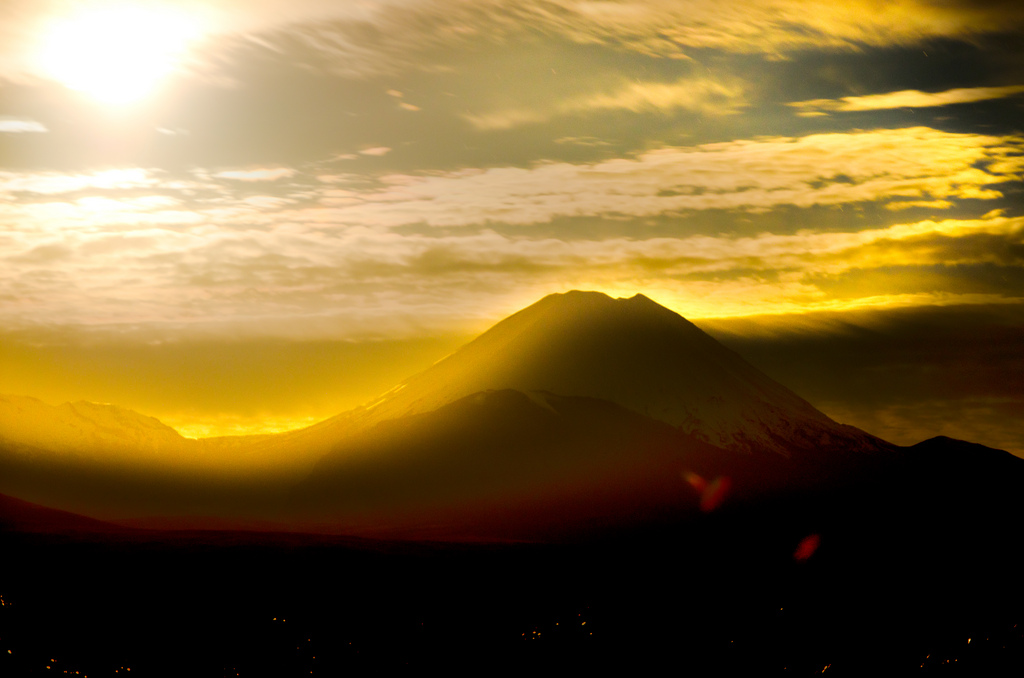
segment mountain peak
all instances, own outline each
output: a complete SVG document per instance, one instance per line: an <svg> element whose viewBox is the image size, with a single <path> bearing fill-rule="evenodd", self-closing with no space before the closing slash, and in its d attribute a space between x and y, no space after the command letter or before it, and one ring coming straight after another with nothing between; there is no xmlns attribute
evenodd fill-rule
<svg viewBox="0 0 1024 678"><path fill-rule="evenodd" d="M365 424L427 412L475 393L506 389L602 399L675 426L715 445L746 451L766 449L787 453L791 446L822 446L866 434L835 423L804 400L765 375L678 314L643 295L614 299L600 292L575 290L548 296L510 316L456 352L369 404L358 416Z"/></svg>
<svg viewBox="0 0 1024 678"><path fill-rule="evenodd" d="M521 331L532 325L545 328L544 332L557 334L566 329L581 339L587 334L610 331L615 326L623 327L627 325L638 327L653 323L663 326L670 325L686 329L693 341L718 343L679 314L638 293L631 297L614 298L600 291L572 290L567 292L551 294L502 320L471 344L485 337L494 338L510 327Z"/></svg>
<svg viewBox="0 0 1024 678"><path fill-rule="evenodd" d="M593 308L608 308L613 305L632 304L648 304L663 309L667 309L643 294L637 293L630 297L614 297L599 291L573 289L562 293L553 293L546 296L532 306L543 304L560 304Z"/></svg>

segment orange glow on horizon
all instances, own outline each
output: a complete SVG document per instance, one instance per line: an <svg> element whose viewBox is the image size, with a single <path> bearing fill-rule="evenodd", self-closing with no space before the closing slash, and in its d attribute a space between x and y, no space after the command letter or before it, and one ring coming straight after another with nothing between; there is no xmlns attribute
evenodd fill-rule
<svg viewBox="0 0 1024 678"><path fill-rule="evenodd" d="M198 439L231 436L241 436L275 434L306 428L339 413L335 412L330 414L301 416L255 415L248 417L237 415L190 416L172 415L161 421L179 432L185 438Z"/></svg>

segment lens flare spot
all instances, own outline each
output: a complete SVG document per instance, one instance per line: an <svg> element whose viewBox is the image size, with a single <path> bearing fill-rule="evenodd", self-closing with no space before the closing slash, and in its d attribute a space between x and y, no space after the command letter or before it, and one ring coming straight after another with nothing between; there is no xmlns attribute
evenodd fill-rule
<svg viewBox="0 0 1024 678"><path fill-rule="evenodd" d="M794 561L802 562L808 560L816 551L820 544L820 535L816 534L810 534L802 539L797 546L793 554Z"/></svg>
<svg viewBox="0 0 1024 678"><path fill-rule="evenodd" d="M728 494L731 487L731 479L727 476L719 476L710 481L691 471L687 471L682 474L684 479L699 495L699 507L702 512L711 512L720 506Z"/></svg>

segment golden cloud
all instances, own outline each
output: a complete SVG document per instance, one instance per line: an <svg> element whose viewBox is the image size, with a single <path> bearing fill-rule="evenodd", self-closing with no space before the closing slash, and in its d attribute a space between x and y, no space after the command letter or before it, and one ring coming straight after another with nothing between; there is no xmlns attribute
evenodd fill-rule
<svg viewBox="0 0 1024 678"><path fill-rule="evenodd" d="M1024 26L1024 10L1005 3L978 3L965 0L913 0L897 3L880 0L852 0L837 3L826 0L737 0L727 3L710 0L632 0L579 2L575 0L445 0L414 4L393 0L368 5L301 0L287 3L286 11L274 10L275 3L267 2L256 12L247 4L233 27L245 26L270 36L300 25L291 35L303 40L339 70L364 74L399 68L422 68L424 51L457 48L487 40L504 41L526 34L555 36L584 44L607 44L659 57L686 58L687 49L708 48L743 53L785 54L790 51L821 48L857 50L865 46L907 45L935 39L969 39L986 33L1001 33ZM242 5L234 4L230 11L241 11Z"/></svg>
<svg viewBox="0 0 1024 678"><path fill-rule="evenodd" d="M217 172L213 176L220 178L251 182L276 181L283 178L291 177L297 173L296 169L284 167L278 167L274 168L259 168L240 170L228 170Z"/></svg>
<svg viewBox="0 0 1024 678"><path fill-rule="evenodd" d="M525 168L503 167L421 175L358 176L292 173L289 183L246 183L200 171L184 182L131 168L84 175L6 173L0 180L6 199L0 205L0 319L8 328L30 323L144 323L273 325L276 331L297 333L396 332L414 316L448 323L453 316L495 306L491 297L516 293L515 301L571 286L656 292L693 315L730 315L856 304L886 304L921 291L894 289L881 300L875 292L851 290L838 297L819 288L810 278L890 266L1001 265L1020 245L1024 219L993 212L980 219L933 219L862 230L826 229L744 236L688 233L682 219L677 237L540 237L529 226L562 217L633 219L716 209L738 210L750 216L779 207L875 203L943 209L963 198L991 199L1000 195L994 185L1024 176L1024 139L941 132L927 127L757 139L657 149L633 157L578 164L551 162ZM934 294L959 295L953 273L947 286ZM343 324L331 320L340 309L350 318ZM460 226L456 232L421 227Z"/></svg>
<svg viewBox="0 0 1024 678"><path fill-rule="evenodd" d="M155 322L176 323L273 324L258 331L312 332L397 331L411 317L451 316L491 305L484 300L494 294L537 294L567 286L594 287L610 291L657 290L694 316L714 316L886 304L920 292L894 289L883 299L874 294L825 295L806 276L839 276L851 270L891 267L1001 263L1000 244L1016 248L1024 238L1024 217L1007 217L994 213L979 219L926 220L861 231L803 231L792 234L763 233L757 236L701 235L639 239L620 237L597 240L509 236L485 230L458 235L405 234L362 228L298 228L285 217L276 228L244 227L245 220L166 225L146 224L121 233L55 228L46 233L22 233L1 243L5 252L0 297L20 298L26 303L0 305L7 326L16 326L31 318L34 322L119 323ZM935 295L958 296L954 274L947 289L935 289ZM339 308L348 315L344 325L329 321Z"/></svg>
<svg viewBox="0 0 1024 678"><path fill-rule="evenodd" d="M555 102L545 108L525 109L510 109L482 114L467 114L462 117L481 130L505 129L542 122L556 117L605 110L621 110L635 113L652 112L667 114L677 110L686 110L709 115L726 115L736 113L746 106L743 84L737 79L722 81L705 78L686 78L671 82L626 82L610 92L600 92Z"/></svg>
<svg viewBox="0 0 1024 678"><path fill-rule="evenodd" d="M205 38L207 50L244 42L277 51L300 40L333 69L358 74L424 68L424 55L432 50L459 48L489 40L506 42L519 36L540 34L587 44L606 44L660 57L685 58L687 49L698 48L777 55L797 50L821 48L858 49L863 47L916 44L933 39L970 39L980 35L1018 30L1024 23L1024 10L1012 2L979 3L966 0L909 0L897 3L878 0L735 0L726 4L715 0L633 0L580 2L576 0L438 0L412 3L407 0L381 0L372 3L330 2L323 0L262 0L257 3L234 0L166 0L150 4L171 8L190 19ZM32 60L46 31L66 10L66 4L55 0L9 0L0 5L0 74L19 78L40 69ZM75 5L83 11L106 3L82 1Z"/></svg>
<svg viewBox="0 0 1024 678"><path fill-rule="evenodd" d="M789 106L800 109L798 114L806 117L824 114L824 110L841 112L883 110L899 108L926 108L1004 98L1024 92L1024 86L961 88L932 93L909 90L861 96L850 96L837 99L819 99L788 103Z"/></svg>
<svg viewBox="0 0 1024 678"><path fill-rule="evenodd" d="M1019 179L1024 171L1024 138L946 133L925 127L809 135L802 137L774 137L651 150L634 158L619 158L590 164L546 163L529 168L503 167L428 175L391 175L385 188L345 192L342 201L325 199L321 206L296 211L295 221L382 228L421 223L436 226L463 226L496 222L525 225L547 222L557 217L614 215L636 217L711 209L730 209L758 212L789 204L801 207L875 201L927 201L938 207L956 198L993 199L1003 195L991 185Z"/></svg>
<svg viewBox="0 0 1024 678"><path fill-rule="evenodd" d="M55 172L0 172L0 195L11 196L18 193L57 194L94 189L105 190L139 188L153 186L159 183L159 179L151 172L141 168L116 168L87 173L70 174Z"/></svg>

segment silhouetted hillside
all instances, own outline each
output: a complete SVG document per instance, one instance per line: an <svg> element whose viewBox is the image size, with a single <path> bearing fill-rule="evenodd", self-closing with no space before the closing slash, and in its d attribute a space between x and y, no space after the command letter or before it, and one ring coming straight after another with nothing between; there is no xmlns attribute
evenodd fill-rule
<svg viewBox="0 0 1024 678"><path fill-rule="evenodd" d="M95 520L72 513L44 507L0 494L0 532L22 532L76 535L96 535L125 532L125 529L113 524Z"/></svg>

